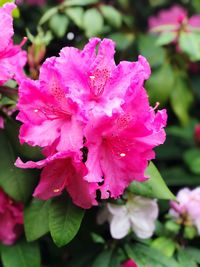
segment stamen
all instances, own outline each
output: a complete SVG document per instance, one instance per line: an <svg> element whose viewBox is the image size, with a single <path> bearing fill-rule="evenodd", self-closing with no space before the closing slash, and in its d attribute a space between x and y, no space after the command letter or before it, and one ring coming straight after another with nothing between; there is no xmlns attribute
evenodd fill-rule
<svg viewBox="0 0 200 267"><path fill-rule="evenodd" d="M159 107L160 103L158 102L156 102L156 104L154 108L153 109L155 110Z"/></svg>
<svg viewBox="0 0 200 267"><path fill-rule="evenodd" d="M53 192L58 193L60 190L61 189L54 189Z"/></svg>

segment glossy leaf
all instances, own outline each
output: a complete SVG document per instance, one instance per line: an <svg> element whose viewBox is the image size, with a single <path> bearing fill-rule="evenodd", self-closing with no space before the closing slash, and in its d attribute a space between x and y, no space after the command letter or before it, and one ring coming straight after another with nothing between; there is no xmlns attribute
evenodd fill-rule
<svg viewBox="0 0 200 267"><path fill-rule="evenodd" d="M156 238L151 244L151 248L152 247L159 250L165 255L169 257L172 257L174 253L176 248L176 244L172 239L165 237L160 237Z"/></svg>
<svg viewBox="0 0 200 267"><path fill-rule="evenodd" d="M84 214L84 210L74 205L71 201L67 201L62 199L55 199L51 202L49 212L49 227L51 235L56 245L60 247L65 245L71 241L76 235L80 227Z"/></svg>
<svg viewBox="0 0 200 267"><path fill-rule="evenodd" d="M21 241L14 244L16 245L10 246L4 246L2 249L1 254L3 265L3 267L39 267L41 266L40 259L40 254L39 247L37 243L26 243L25 241Z"/></svg>
<svg viewBox="0 0 200 267"><path fill-rule="evenodd" d="M37 182L36 177L32 171L28 170L23 170L15 167L14 164L15 161L17 156L15 154L12 146L9 140L3 131L0 131L0 159L1 157L0 164L0 185L4 190L4 191L17 201L21 201L26 202L31 195L33 191L35 183Z"/></svg>
<svg viewBox="0 0 200 267"><path fill-rule="evenodd" d="M48 218L49 207L50 201L42 201L37 199L33 199L29 206L25 208L24 215L24 225L26 237L28 241L33 241L39 238L45 234L49 231Z"/></svg>
<svg viewBox="0 0 200 267"><path fill-rule="evenodd" d="M151 161L146 171L146 175L150 177L149 178L147 181L143 182L132 182L130 186L129 185L128 190L137 195L141 195L146 197L162 199L175 199L175 197L171 192L165 183L159 172L155 166Z"/></svg>

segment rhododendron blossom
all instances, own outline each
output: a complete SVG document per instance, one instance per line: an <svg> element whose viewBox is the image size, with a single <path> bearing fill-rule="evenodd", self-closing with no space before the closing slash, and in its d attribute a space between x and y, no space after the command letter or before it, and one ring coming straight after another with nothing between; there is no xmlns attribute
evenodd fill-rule
<svg viewBox="0 0 200 267"><path fill-rule="evenodd" d="M20 134L20 142L42 147L45 159L37 163L31 162L23 164L19 158L15 165L24 168L43 168L40 182L33 195L43 199L47 199L52 196L61 194L62 190L66 189L76 204L84 208L88 208L97 204L96 195L97 189L101 194L101 198L106 199L110 197L118 198L133 180L143 181L149 178L143 175L149 161L155 157L153 148L163 143L165 139L164 127L166 123L166 110L156 111L149 106L148 97L144 87L144 81L150 77L150 66L144 57L140 56L137 62L129 62L123 61L118 64L114 62L115 45L113 40L92 38L82 51L72 47L66 47L61 50L60 56L47 59L41 68L39 80L35 81L27 79L22 82L19 88L19 99L18 103L19 113L18 118L22 123Z"/></svg>
<svg viewBox="0 0 200 267"><path fill-rule="evenodd" d="M196 28L200 28L200 15L193 15L193 16L189 18L186 9L178 5L175 5L170 8L165 10L161 10L158 14L157 16L153 16L149 18L149 27L150 31L155 32L165 32L169 31L174 32L174 41L176 40L179 31L182 30L189 32L194 29Z"/></svg>
<svg viewBox="0 0 200 267"><path fill-rule="evenodd" d="M155 229L155 222L158 216L158 206L156 200L146 198L139 196L130 196L127 201L125 205L120 205L108 203L104 210L99 213L98 220L100 224L107 220L109 221L110 227L110 232L112 237L116 239L120 239L125 237L132 229L139 238L148 238L152 236Z"/></svg>
<svg viewBox="0 0 200 267"><path fill-rule="evenodd" d="M4 193L4 192L0 187L0 242L1 242L6 245L10 245L14 243L17 239L21 233L23 228L23 206L21 203L17 203L11 199L8 195Z"/></svg>
<svg viewBox="0 0 200 267"><path fill-rule="evenodd" d="M23 68L26 62L26 52L25 52L21 50L21 46L23 45L23 41L20 45L14 45L13 42L12 38L14 33L13 29L13 25L12 10L16 7L15 4L11 3L7 3L1 8L0 9L0 70L1 68L0 75L0 85L1 85L10 79L15 79L19 82L22 78L24 78Z"/></svg>
<svg viewBox="0 0 200 267"><path fill-rule="evenodd" d="M171 201L171 206L170 213L173 217L179 221L184 224L186 223L188 226L188 224L196 226L199 234L200 234L200 187L194 188L196 189L191 190L187 188L182 189L178 192L177 197L177 201L179 202Z"/></svg>
<svg viewBox="0 0 200 267"><path fill-rule="evenodd" d="M136 263L131 259L128 260L121 265L121 267L138 267Z"/></svg>

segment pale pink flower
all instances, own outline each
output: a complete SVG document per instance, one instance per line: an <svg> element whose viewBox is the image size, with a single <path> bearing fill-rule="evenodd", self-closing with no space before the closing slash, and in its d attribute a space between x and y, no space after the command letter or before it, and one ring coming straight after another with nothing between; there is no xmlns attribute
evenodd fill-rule
<svg viewBox="0 0 200 267"><path fill-rule="evenodd" d="M23 206L21 203L17 203L13 200L6 194L4 192L1 188L0 190L0 242L1 242L6 245L11 245L17 240L23 229Z"/></svg>
<svg viewBox="0 0 200 267"><path fill-rule="evenodd" d="M86 208L92 205L97 204L95 192L100 189L102 200L110 196L116 198L120 196L133 179L141 181L149 178L144 176L144 172L150 159L154 158L153 148L164 142L165 138L165 133L163 129L166 123L166 110L155 112L149 105L147 94L143 87L144 81L150 76L150 68L146 59L141 56L137 62L122 62L116 65L114 59L114 42L108 39L101 41L97 38L92 38L82 51L71 47L67 47L61 50L60 56L47 59L41 68L39 81L24 80L19 87L19 96L18 107L20 111L17 118L23 123L20 132L20 142L42 147L46 159L43 163L45 176L57 179L55 172L51 173L52 169L47 166L50 160L54 166L54 156L64 153L56 162L67 161L61 170L71 173L73 168L73 175L80 175L78 182L84 184L84 188L81 193L79 199L75 201L76 190L75 179L68 178L71 182L73 189L69 189L69 185L67 181L62 189L66 188L76 204ZM36 195L41 198L46 199L54 195L47 187ZM17 160L18 167L38 167L39 163L23 164ZM81 174L79 169L73 163L75 158L87 171ZM89 198L84 202L83 194ZM69 160L64 159L66 154Z"/></svg>
<svg viewBox="0 0 200 267"><path fill-rule="evenodd" d="M121 265L121 267L138 267L136 263L131 259L128 260Z"/></svg>
<svg viewBox="0 0 200 267"><path fill-rule="evenodd" d="M103 223L104 221L108 220L110 225L110 232L112 237L116 239L120 239L125 237L129 232L131 230L140 238L144 239L149 238L153 235L155 228L155 223L158 216L158 206L156 200L146 198L139 196L132 196L128 198L128 201L123 205L119 205L108 203L106 207L99 213L98 220L99 223Z"/></svg>
<svg viewBox="0 0 200 267"><path fill-rule="evenodd" d="M26 62L26 52L25 52L21 50L21 46L23 43L23 41L21 45L15 45L14 46L12 38L14 33L13 29L13 25L12 10L16 7L15 4L11 3L7 3L1 8L0 9L0 70L1 68L0 77L0 85L1 85L10 79L16 79L19 83L22 78L24 78L23 68Z"/></svg>
<svg viewBox="0 0 200 267"><path fill-rule="evenodd" d="M150 31L155 32L166 32L170 31L175 33L174 36L174 40L171 41L176 41L176 39L180 30L188 31L188 32L196 28L200 28L200 15L193 15L193 16L189 18L187 12L187 10L181 6L177 5L175 5L170 8L165 10L161 10L158 14L157 16L153 16L149 18L149 27Z"/></svg>
<svg viewBox="0 0 200 267"><path fill-rule="evenodd" d="M177 197L177 201L179 202L171 201L171 206L170 213L173 217L177 218L181 218L182 216L188 220L186 221L190 221L191 223L192 224L196 226L199 234L200 234L200 187L196 187L198 188L191 190L187 188L182 189L178 192Z"/></svg>

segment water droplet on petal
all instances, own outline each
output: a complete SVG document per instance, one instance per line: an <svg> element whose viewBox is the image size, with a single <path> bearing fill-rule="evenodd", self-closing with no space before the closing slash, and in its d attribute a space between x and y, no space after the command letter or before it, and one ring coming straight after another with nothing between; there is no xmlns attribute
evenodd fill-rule
<svg viewBox="0 0 200 267"><path fill-rule="evenodd" d="M36 114L39 110L38 109L34 109L34 111Z"/></svg>
<svg viewBox="0 0 200 267"><path fill-rule="evenodd" d="M124 153L120 153L121 158L122 157L125 157L127 155Z"/></svg>
<svg viewBox="0 0 200 267"><path fill-rule="evenodd" d="M57 193L61 190L59 189L54 189L53 192L55 193Z"/></svg>

